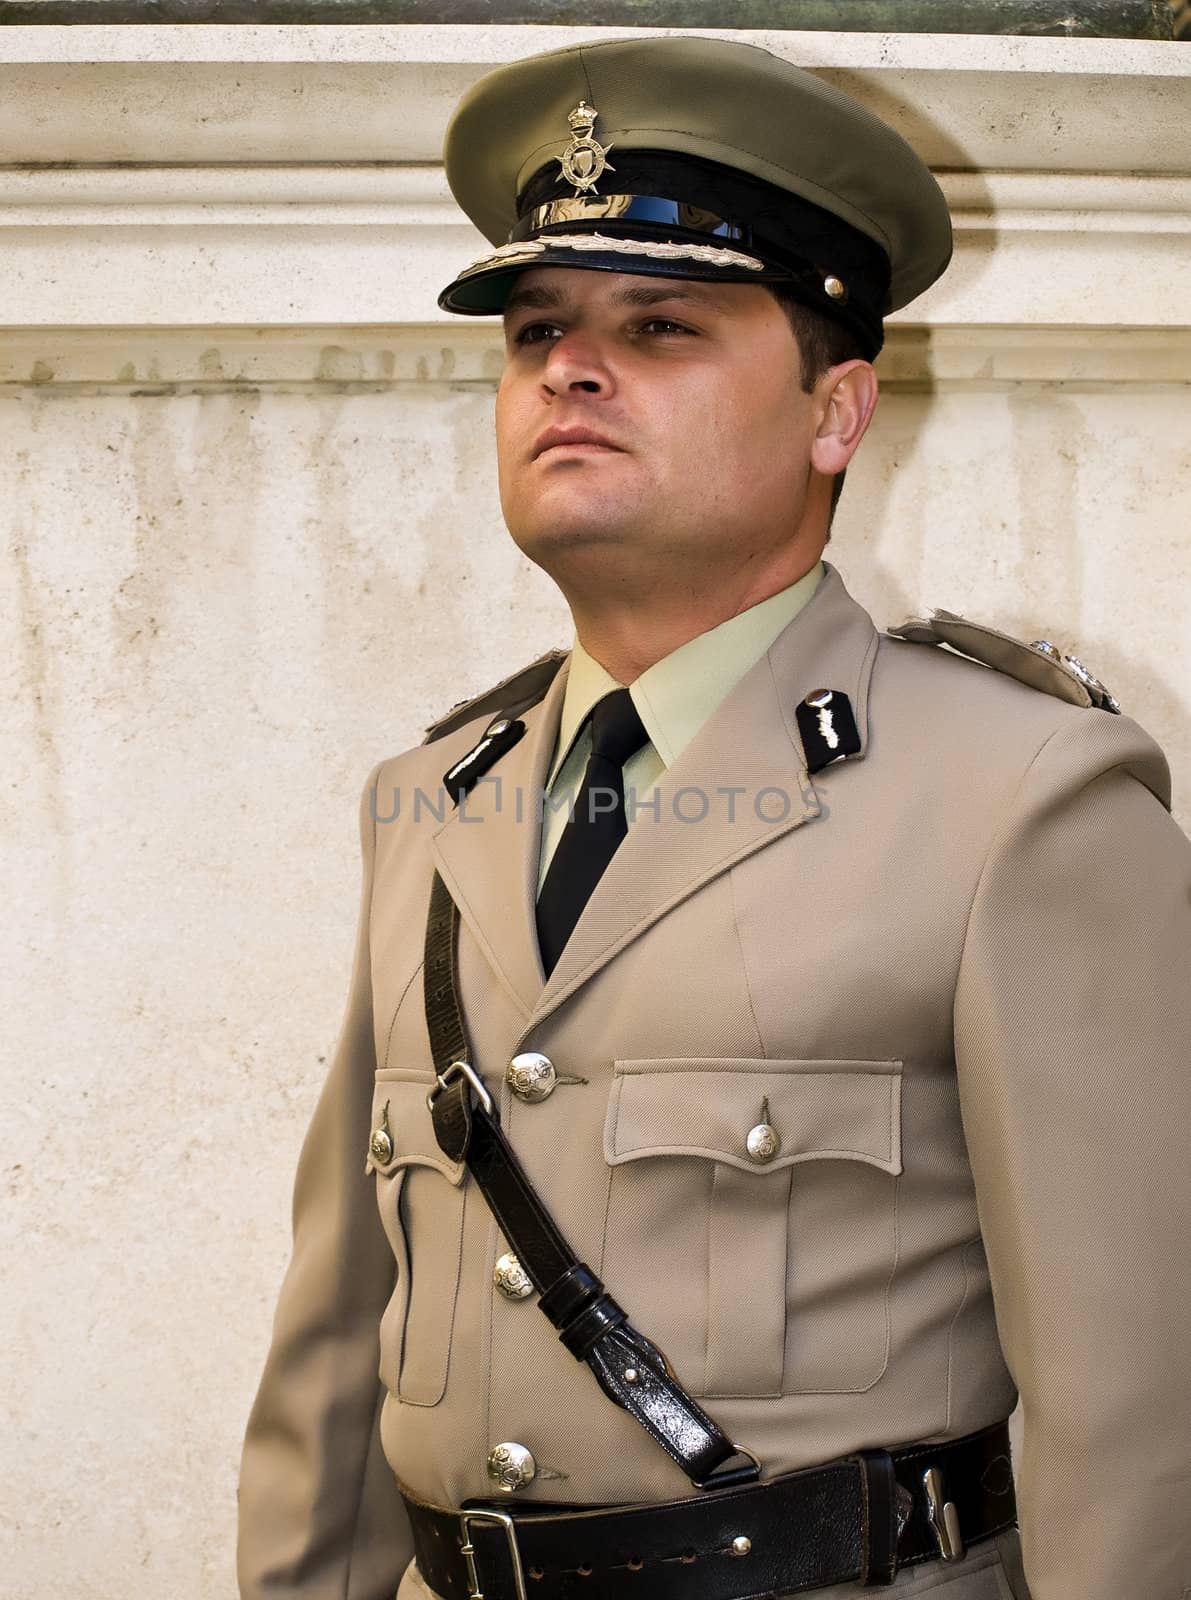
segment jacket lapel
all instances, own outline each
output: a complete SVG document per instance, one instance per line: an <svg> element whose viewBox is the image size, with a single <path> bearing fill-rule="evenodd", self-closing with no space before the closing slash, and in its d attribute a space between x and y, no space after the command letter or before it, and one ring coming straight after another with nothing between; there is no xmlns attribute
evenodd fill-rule
<svg viewBox="0 0 1191 1600"><path fill-rule="evenodd" d="M848 594L834 568L829 568L813 599L742 679L665 774L657 787L658 811L642 809L585 908L548 982L537 992L527 1032L671 908L728 867L821 814L799 737L795 713L800 701L822 687L844 691L850 699L861 739L860 760L867 744L867 692L878 635L867 613ZM533 898L526 902L525 923L533 937Z"/></svg>
<svg viewBox="0 0 1191 1600"><path fill-rule="evenodd" d="M528 1016L540 994L545 980L537 944L535 910L541 825L539 798L544 785L555 745L567 675L567 663L555 675L543 700L522 714L528 731L450 815L433 837L431 848L437 869L485 956L515 1003Z"/></svg>

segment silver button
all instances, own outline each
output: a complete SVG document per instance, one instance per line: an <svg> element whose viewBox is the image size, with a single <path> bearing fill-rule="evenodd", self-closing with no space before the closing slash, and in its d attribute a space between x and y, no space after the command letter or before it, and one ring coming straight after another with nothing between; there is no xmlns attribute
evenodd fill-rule
<svg viewBox="0 0 1191 1600"><path fill-rule="evenodd" d="M506 1080L513 1094L524 1103L537 1103L546 1099L555 1089L557 1082L557 1072L549 1058L537 1052L526 1052L513 1057L506 1071Z"/></svg>
<svg viewBox="0 0 1191 1600"><path fill-rule="evenodd" d="M735 1557L742 1557L748 1555L752 1549L751 1540L746 1536L737 1536L731 1541L730 1550L731 1555Z"/></svg>
<svg viewBox="0 0 1191 1600"><path fill-rule="evenodd" d="M484 737L489 738L498 736L507 730L510 726L510 720L506 718L499 718L491 723L486 730Z"/></svg>
<svg viewBox="0 0 1191 1600"><path fill-rule="evenodd" d="M754 1126L746 1136L746 1149L750 1159L759 1164L765 1164L772 1160L781 1152L781 1139L776 1129L767 1122Z"/></svg>
<svg viewBox="0 0 1191 1600"><path fill-rule="evenodd" d="M848 295L847 287L839 277L833 274L828 274L824 280L823 287L826 294L833 299L840 302L846 302Z"/></svg>
<svg viewBox="0 0 1191 1600"><path fill-rule="evenodd" d="M536 1475L536 1463L532 1454L526 1447L516 1442L505 1442L494 1447L487 1457L487 1472L490 1480L503 1492L512 1493L530 1483Z"/></svg>
<svg viewBox="0 0 1191 1600"><path fill-rule="evenodd" d="M374 1162L380 1165L385 1165L391 1160L393 1153L393 1146L391 1137L384 1127L375 1129L371 1136L369 1147L371 1157Z"/></svg>
<svg viewBox="0 0 1191 1600"><path fill-rule="evenodd" d="M526 1298L533 1293L533 1285L515 1254L505 1253L499 1257L494 1266L493 1275L494 1284L499 1292L507 1298L517 1300Z"/></svg>

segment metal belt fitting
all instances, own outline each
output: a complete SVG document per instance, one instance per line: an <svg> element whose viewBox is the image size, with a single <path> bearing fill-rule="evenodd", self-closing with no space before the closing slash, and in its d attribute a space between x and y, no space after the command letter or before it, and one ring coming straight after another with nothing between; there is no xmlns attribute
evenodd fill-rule
<svg viewBox="0 0 1191 1600"><path fill-rule="evenodd" d="M527 1600L524 1575L513 1518L509 1513L488 1509L463 1509L459 1515L463 1538L461 1553L465 1561L470 1600L485 1600L476 1563L476 1549L472 1542L470 1522L483 1522L501 1526L505 1532L514 1580L516 1600Z"/></svg>
<svg viewBox="0 0 1191 1600"><path fill-rule="evenodd" d="M923 1473L923 1486L926 1499L928 1521L934 1533L942 1560L946 1562L960 1561L965 1557L966 1549L960 1529L959 1515L955 1504L945 1498L944 1480L938 1468L932 1466Z"/></svg>
<svg viewBox="0 0 1191 1600"><path fill-rule="evenodd" d="M468 1061L462 1060L452 1061L442 1072L436 1073L436 1086L428 1093L426 1102L429 1110L433 1112L434 1104L440 1094L447 1090L456 1079L461 1076L467 1080L488 1115L493 1115L494 1104L490 1095L479 1075Z"/></svg>

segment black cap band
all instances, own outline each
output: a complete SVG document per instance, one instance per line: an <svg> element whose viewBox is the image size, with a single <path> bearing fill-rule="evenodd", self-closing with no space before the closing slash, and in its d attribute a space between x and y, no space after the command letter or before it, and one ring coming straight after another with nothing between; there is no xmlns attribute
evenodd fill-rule
<svg viewBox="0 0 1191 1600"><path fill-rule="evenodd" d="M587 223L604 229L616 223L630 223L681 231L695 235L742 241L750 239L751 231L746 224L729 221L701 208L667 197L624 194L595 194L558 198L544 203L519 217L510 235L510 242L537 236L541 230L564 224L569 228Z"/></svg>

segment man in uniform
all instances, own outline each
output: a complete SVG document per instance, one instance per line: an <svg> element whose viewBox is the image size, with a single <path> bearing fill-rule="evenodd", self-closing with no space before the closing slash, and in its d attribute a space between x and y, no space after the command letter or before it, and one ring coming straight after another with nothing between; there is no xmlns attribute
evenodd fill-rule
<svg viewBox="0 0 1191 1600"><path fill-rule="evenodd" d="M872 416L882 315L922 291L948 263L950 222L933 178L900 137L845 97L764 51L691 36L588 44L498 69L467 95L448 133L446 168L458 199L495 247L443 292L447 310L504 315L508 361L496 407L502 505L515 541L556 579L573 609L577 641L443 718L422 746L376 768L363 798L364 900L346 1027L298 1167L293 1257L244 1451L239 1579L244 1600L575 1596L710 1600L799 1592L839 1598L875 1586L964 1600L1184 1600L1191 1591L1187 1127L1191 1127L1191 849L1171 819L1164 757L1080 662L942 612L882 636L822 558L837 486ZM1020 1392L1025 1427L1016 1506L1004 1423Z"/></svg>

